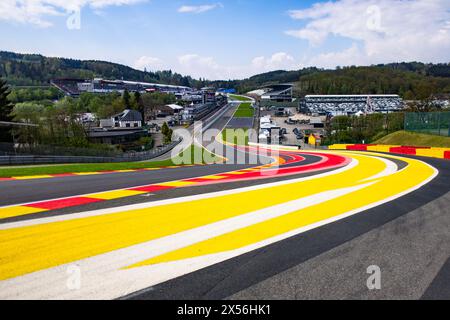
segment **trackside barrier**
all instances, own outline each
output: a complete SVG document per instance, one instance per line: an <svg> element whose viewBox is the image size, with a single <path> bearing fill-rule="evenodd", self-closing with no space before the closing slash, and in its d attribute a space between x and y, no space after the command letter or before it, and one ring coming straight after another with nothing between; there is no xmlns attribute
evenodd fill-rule
<svg viewBox="0 0 450 320"><path fill-rule="evenodd" d="M340 150L363 151L369 151L391 153L399 154L412 155L445 159L450 159L450 148L419 147L413 146L384 145L377 145L355 144L337 144L329 146L329 150Z"/></svg>
<svg viewBox="0 0 450 320"><path fill-rule="evenodd" d="M46 164L84 163L97 163L126 162L147 161L158 157L170 151L182 141L181 137L179 140L175 141L168 145L157 149L145 152L137 152L114 157L77 156L62 156L40 155L12 155L0 156L0 165L23 165Z"/></svg>

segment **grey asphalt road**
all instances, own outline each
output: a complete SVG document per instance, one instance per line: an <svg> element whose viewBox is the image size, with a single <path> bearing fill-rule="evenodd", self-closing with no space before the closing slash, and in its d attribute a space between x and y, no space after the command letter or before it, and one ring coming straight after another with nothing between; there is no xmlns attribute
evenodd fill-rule
<svg viewBox="0 0 450 320"><path fill-rule="evenodd" d="M124 299L304 299L449 299L450 215L450 161L445 160L420 158L440 170L437 178L422 188L401 198L347 218L240 256L133 294ZM10 181L0 184L0 205L14 204L136 186L218 173L243 168L249 165L213 165L206 166L160 170L156 171L22 181ZM197 193L210 192L260 183L260 180L226 185L222 184L164 191L146 198L139 196L88 205L84 210L166 199ZM366 284L368 277L367 270L368 266L378 266L381 271L381 290L369 290ZM214 125L218 128L224 127L230 118L231 110ZM75 207L62 210L50 211L45 215L70 214ZM40 213L26 218L39 218ZM305 161L317 161L312 157Z"/></svg>
<svg viewBox="0 0 450 320"><path fill-rule="evenodd" d="M257 163L250 164L248 154L230 147L216 144L222 148L224 154L230 154L235 156L231 159L238 159L239 154L243 160L240 164L220 164L201 166L164 169L153 171L143 171L128 173L118 173L97 175L53 178L49 179L24 180L8 181L0 183L0 206L19 204L60 198L125 188L133 187L190 178L227 172L255 166ZM233 105L227 109L225 114L216 121L210 128L220 130L224 127L231 117L237 105ZM200 141L206 147L210 147L213 140Z"/></svg>
<svg viewBox="0 0 450 320"><path fill-rule="evenodd" d="M148 299L158 300L173 299L246 299L255 300L278 299L418 299L423 298L448 299L448 260L450 256L450 162L445 160L421 158L440 170L438 177L426 186L401 198L350 217L229 260L122 298L139 300ZM378 266L381 271L381 290L368 290L367 283L369 266Z"/></svg>
<svg viewBox="0 0 450 320"><path fill-rule="evenodd" d="M143 171L128 173L119 173L85 176L81 176L45 179L7 181L0 183L0 206L32 202L86 194L152 184L220 173L236 170L249 167L249 165L218 165L211 165L165 169L154 171Z"/></svg>
<svg viewBox="0 0 450 320"><path fill-rule="evenodd" d="M286 177L268 177L264 179L250 180L204 185L192 186L188 188L177 188L158 191L157 193L140 195L106 201L92 203L80 206L70 207L20 216L0 219L0 224L53 216L64 215L76 213L123 206L134 204L151 202L188 196L209 193L217 192L258 185L262 183L269 183L276 182L288 179L294 179L306 177L334 170L334 168L320 171L300 173ZM303 162L304 165L311 163L317 162L319 158L315 156L307 156ZM291 165L287 165L283 167L288 167Z"/></svg>

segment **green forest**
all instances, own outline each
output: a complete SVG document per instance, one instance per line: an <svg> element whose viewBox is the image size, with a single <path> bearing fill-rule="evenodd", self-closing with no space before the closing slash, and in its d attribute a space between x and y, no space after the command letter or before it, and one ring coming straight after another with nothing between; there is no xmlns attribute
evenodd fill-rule
<svg viewBox="0 0 450 320"><path fill-rule="evenodd" d="M13 95L10 99L17 102L50 100L59 98L58 93L47 88L25 88L30 87L49 86L51 79L60 78L68 78L91 79L98 77L109 79L120 79L188 86L198 88L205 86L213 86L217 88L235 88L240 93L245 93L265 85L281 83L295 83L295 95L299 97L308 94L398 94L406 100L423 99L428 98L431 94L450 93L450 63L434 64L427 64L416 62L383 64L364 67L339 67L334 70L328 70L312 67L294 71L274 71L253 76L247 79L239 80L208 81L204 79L197 80L187 76L180 75L169 70L153 72L136 70L127 66L109 62L89 60L85 61L65 58L51 58L35 54L22 54L0 51L0 75L12 87ZM26 97L37 95L37 98Z"/></svg>
<svg viewBox="0 0 450 320"><path fill-rule="evenodd" d="M209 81L202 79L198 80L169 71L148 72L136 70L127 66L103 61L87 61L59 58L48 58L41 55L0 52L0 121L14 121L40 125L36 127L25 127L15 130L17 141L26 141L35 145L47 144L76 147L93 148L86 136L86 129L79 125L78 114L85 112L93 112L99 118L106 118L127 108L138 110L145 116L153 116L158 106L175 102L175 96L161 93L144 94L134 93L97 95L86 93L75 99L67 97L57 89L50 86L50 80L56 78L68 78L91 79L97 77L108 79L124 79L132 81L153 82L194 87L211 86L218 88L235 88L242 94L269 84L286 83L293 83L295 87L295 95L299 97L310 94L398 94L406 100L417 100L415 110L424 111L430 110L429 102L432 95L439 94L450 94L450 64L399 63L361 67L339 67L334 70L326 70L315 68L307 68L295 71L275 71L258 75L242 80ZM388 116L372 115L365 117L334 117L327 127L327 139L324 143L374 141L389 133L403 129L403 114L392 114ZM0 132L0 140L7 141L9 130L2 128Z"/></svg>
<svg viewBox="0 0 450 320"><path fill-rule="evenodd" d="M275 71L254 76L248 79L237 81L215 81L217 87L236 88L241 94L266 85L281 83L295 83L294 95L299 97L309 94L398 94L406 100L427 99L431 94L450 93L450 63L444 64L427 64L412 62L414 63L401 63L360 67L339 67L335 70L326 70L315 68L308 68L296 71Z"/></svg>
<svg viewBox="0 0 450 320"><path fill-rule="evenodd" d="M46 57L36 54L21 54L10 52L0 51L0 76L4 78L11 86L48 86L51 79L60 78L91 79L98 77L109 79L123 79L133 81L150 82L197 87L203 85L202 81L192 79L191 77L178 74L171 71L160 71L154 72L140 71L124 65L108 62L90 60L86 61L71 59Z"/></svg>

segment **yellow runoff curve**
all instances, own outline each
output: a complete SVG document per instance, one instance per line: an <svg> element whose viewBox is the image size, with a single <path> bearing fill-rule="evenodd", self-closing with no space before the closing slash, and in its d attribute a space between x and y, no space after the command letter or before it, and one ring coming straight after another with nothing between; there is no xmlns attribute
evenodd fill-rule
<svg viewBox="0 0 450 320"><path fill-rule="evenodd" d="M383 172L388 166L378 157L356 154L350 156L358 162L357 166L332 174L264 188L192 201L163 205L147 208L24 227L0 230L0 280L7 279L68 263L146 242L262 209L326 191L361 185L370 182L370 178ZM416 186L433 177L435 170L423 162L405 158L399 158L409 163L405 169L389 176L381 178L375 184L352 194L239 230L195 245L144 261L140 265L164 262L233 249L263 240L318 221L342 214L350 210L392 197Z"/></svg>
<svg viewBox="0 0 450 320"><path fill-rule="evenodd" d="M404 192L429 179L434 175L434 169L417 161L408 159L409 165L406 169L379 180L367 187L338 198L334 199L260 223L232 232L177 250L135 264L129 267L136 267L169 262L224 252L238 249L305 227L309 225L335 217L359 208L365 207Z"/></svg>

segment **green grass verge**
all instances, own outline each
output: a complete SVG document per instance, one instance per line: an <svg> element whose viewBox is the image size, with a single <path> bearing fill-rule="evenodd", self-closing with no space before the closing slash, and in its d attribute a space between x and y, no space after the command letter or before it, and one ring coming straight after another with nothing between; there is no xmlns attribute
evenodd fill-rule
<svg viewBox="0 0 450 320"><path fill-rule="evenodd" d="M230 143L237 145L248 145L249 142L248 129L227 129L222 131L222 139L227 142Z"/></svg>
<svg viewBox="0 0 450 320"><path fill-rule="evenodd" d="M403 131L397 131L382 138L374 142L374 144L397 145L414 146L437 147L445 147L450 148L450 137L438 136L418 133Z"/></svg>
<svg viewBox="0 0 450 320"><path fill-rule="evenodd" d="M7 167L0 168L0 177L5 178L19 176L29 176L55 174L73 173L86 172L94 172L116 170L128 170L150 168L155 168L169 166L179 165L176 159L168 159L168 160L148 162L136 162L114 163L101 163L79 164L69 164L40 166L22 167L7 168ZM204 159L215 159L213 155L206 150L196 146L190 146L192 147L182 154L186 155L184 164L200 164L205 163ZM202 156L200 161L196 161L195 152L200 152Z"/></svg>
<svg viewBox="0 0 450 320"><path fill-rule="evenodd" d="M236 118L252 118L254 115L254 110L251 105L250 103L242 103L238 108L235 113L234 116Z"/></svg>
<svg viewBox="0 0 450 320"><path fill-rule="evenodd" d="M230 94L229 97L235 100L242 101L252 101L252 99L247 97L235 95Z"/></svg>

